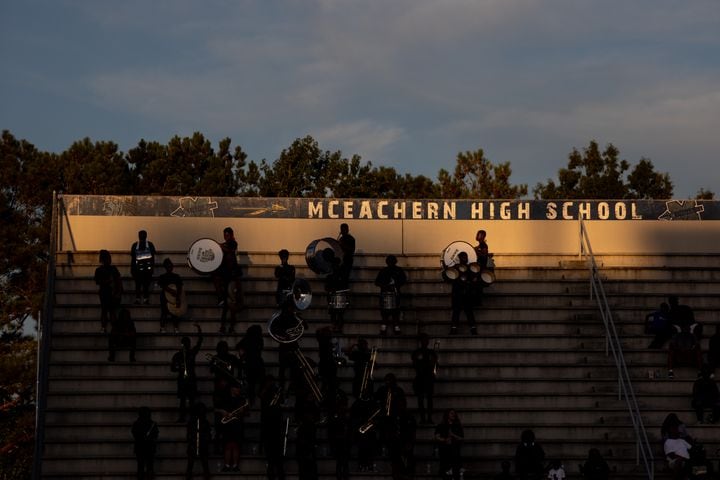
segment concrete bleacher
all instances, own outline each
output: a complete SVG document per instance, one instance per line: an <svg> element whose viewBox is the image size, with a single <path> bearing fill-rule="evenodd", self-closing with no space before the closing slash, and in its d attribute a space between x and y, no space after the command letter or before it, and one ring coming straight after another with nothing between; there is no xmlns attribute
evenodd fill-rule
<svg viewBox="0 0 720 480"><path fill-rule="evenodd" d="M573 255L497 254L497 282L486 291L484 306L476 310L478 336L471 336L461 316L460 335L448 337L450 311L449 286L441 280L438 256L416 255L399 257L411 280L404 291L403 335L378 337L377 289L372 283L385 257L369 254L356 256L351 299L343 341L350 344L361 334L380 349L375 380L390 372L396 373L414 411L410 354L416 346L415 334L421 330L440 342L440 371L436 386L435 421L446 408L456 408L464 424L466 439L463 451L467 478L486 478L499 471L500 461L512 458L522 430L532 427L549 458L562 458L569 476L576 477L589 448L599 448L618 478L643 478L644 472L635 465L635 442L625 403L618 399L615 366L605 353L604 329L590 294L587 265ZM107 362L107 339L100 331L98 298L92 276L97 263L97 251L59 253L47 403L43 477L49 479L92 478L132 478L135 468L130 429L138 406L150 406L161 429L156 470L159 478L182 478L185 466L185 426L176 422L175 376L169 369L170 358L179 346L180 335L159 333L159 295L156 287L148 305L135 305L127 252L113 252L113 260L123 274L125 289L124 303L130 310L138 331L137 363L128 363L126 352L118 352L116 363ZM651 338L643 333L644 316L673 292L693 308L709 334L713 332L720 306L720 270L717 257L702 255L612 255L597 257L650 439L655 448L657 477L665 476L658 431L667 412L676 411L716 461L720 444L720 426L697 425L688 400L696 372L678 367L674 381L666 378L666 351L646 349ZM251 252L242 256L245 304L235 336L218 334L220 313L210 280L185 267L184 252L160 252L157 259L172 258L185 282L192 320L201 324L206 338L197 368L202 401L210 405L211 381L205 358L222 338L233 346L250 324L265 324L275 310L273 269L277 262L275 253ZM292 252L290 262L298 268L297 275L310 281L315 297L303 316L311 327L300 343L307 356L317 358L314 330L328 323L321 279L307 268L300 252ZM246 439L239 478L264 478L264 459L258 451L259 411L256 405L246 420ZM417 478L435 478L437 468L433 442L434 426L417 426ZM321 428L318 455L322 478L334 478L334 464ZM357 473L355 460L350 463L353 476L369 479L390 477L387 458L377 458L377 474ZM264 360L271 373L277 368L276 343L266 335ZM286 469L295 473L294 438L291 433ZM343 388L350 392L351 368L340 369ZM181 334L194 333L190 320L181 325ZM211 469L216 473L219 456L211 458Z"/></svg>

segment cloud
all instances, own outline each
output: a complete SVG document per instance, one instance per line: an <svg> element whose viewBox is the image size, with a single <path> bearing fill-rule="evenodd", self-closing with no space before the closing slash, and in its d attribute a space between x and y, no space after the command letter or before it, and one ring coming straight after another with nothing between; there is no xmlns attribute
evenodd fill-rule
<svg viewBox="0 0 720 480"><path fill-rule="evenodd" d="M316 140L327 149L340 149L348 157L354 154L360 154L364 160L370 160L377 164L373 159L382 158L386 150L404 138L405 132L401 127L383 125L367 120L361 120L353 122L314 129Z"/></svg>

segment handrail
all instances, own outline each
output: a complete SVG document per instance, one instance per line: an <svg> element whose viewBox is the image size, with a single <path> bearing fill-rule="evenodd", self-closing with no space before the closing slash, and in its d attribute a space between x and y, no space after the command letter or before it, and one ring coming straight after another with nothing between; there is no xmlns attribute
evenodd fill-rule
<svg viewBox="0 0 720 480"><path fill-rule="evenodd" d="M55 278L59 212L59 203L62 203L62 196L53 191L48 263L47 267L45 296L41 316L38 320L38 334L36 384L35 438L32 477L33 480L39 480L41 475L45 433L45 416L47 403L49 359L55 300Z"/></svg>
<svg viewBox="0 0 720 480"><path fill-rule="evenodd" d="M637 400L634 391L623 353L621 343L615 325L592 249L588 233L582 219L580 219L580 255L587 258L590 271L590 296L596 298L605 329L606 337L606 356L611 351L618 373L618 397L625 400L632 422L636 439L636 465L640 465L641 459L648 479L654 480L654 458Z"/></svg>

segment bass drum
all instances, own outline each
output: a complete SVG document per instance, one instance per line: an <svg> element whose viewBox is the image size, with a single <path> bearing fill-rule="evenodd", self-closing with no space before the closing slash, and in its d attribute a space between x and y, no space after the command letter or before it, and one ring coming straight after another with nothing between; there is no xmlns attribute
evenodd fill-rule
<svg viewBox="0 0 720 480"><path fill-rule="evenodd" d="M304 334L304 322L299 316L290 311L286 310L284 311L278 311L274 313L268 322L267 328L269 336L280 343L291 343L296 341Z"/></svg>
<svg viewBox="0 0 720 480"><path fill-rule="evenodd" d="M312 241L306 248L305 258L308 266L312 271L318 274L329 274L332 270L332 261L330 253L342 261L344 255L340 244L336 239L329 237L324 238Z"/></svg>
<svg viewBox="0 0 720 480"><path fill-rule="evenodd" d="M197 273L207 275L216 271L222 263L223 255L220 244L214 240L209 238L203 238L193 242L189 249L187 256L187 261L190 268Z"/></svg>
<svg viewBox="0 0 720 480"><path fill-rule="evenodd" d="M445 281L451 282L456 279L465 272L460 270L461 267L464 270L470 267L464 266L460 266L458 257L461 252L465 252L468 257L468 263L472 265L477 263L477 254L473 246L466 242L462 241L455 241L448 245L441 253L441 260L442 276Z"/></svg>

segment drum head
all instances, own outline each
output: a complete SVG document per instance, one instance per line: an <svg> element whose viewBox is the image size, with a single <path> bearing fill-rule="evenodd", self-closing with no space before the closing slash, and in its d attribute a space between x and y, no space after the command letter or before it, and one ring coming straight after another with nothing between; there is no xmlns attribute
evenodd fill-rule
<svg viewBox="0 0 720 480"><path fill-rule="evenodd" d="M332 251L335 257L342 261L344 255L340 244L336 239L329 237L315 240L308 245L305 256L308 267L314 272L318 274L329 274L332 270L332 264L331 260L326 253Z"/></svg>
<svg viewBox="0 0 720 480"><path fill-rule="evenodd" d="M470 271L474 274L478 274L481 270L481 267L479 263L475 262L474 263L470 263L469 266Z"/></svg>
<svg viewBox="0 0 720 480"><path fill-rule="evenodd" d="M202 274L210 274L219 268L222 262L223 254L219 243L212 239L207 238L203 238L196 241L190 246L187 257L188 265L196 272Z"/></svg>
<svg viewBox="0 0 720 480"><path fill-rule="evenodd" d="M490 285L491 284L495 281L495 275L493 271L491 270L484 270L480 273L480 277L482 281L486 284Z"/></svg>
<svg viewBox="0 0 720 480"><path fill-rule="evenodd" d="M459 270L458 269L454 267L450 267L443 270L442 273L443 279L446 281L451 282L459 278L460 274Z"/></svg>
<svg viewBox="0 0 720 480"><path fill-rule="evenodd" d="M459 263L458 256L459 252L465 252L468 256L468 263L473 263L477 262L477 254L473 246L466 242L462 241L455 241L448 245L443 251L441 255L441 263L444 269L445 268L451 267Z"/></svg>

